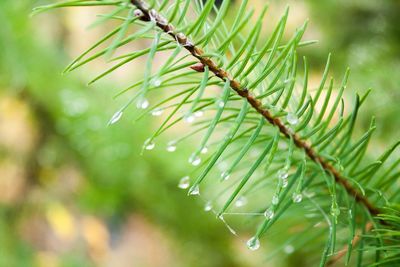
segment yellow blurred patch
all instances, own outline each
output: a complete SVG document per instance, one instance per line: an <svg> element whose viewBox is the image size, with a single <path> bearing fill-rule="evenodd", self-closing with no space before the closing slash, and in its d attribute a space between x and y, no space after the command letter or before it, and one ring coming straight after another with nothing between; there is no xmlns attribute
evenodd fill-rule
<svg viewBox="0 0 400 267"><path fill-rule="evenodd" d="M48 221L52 229L57 236L61 239L65 241L71 240L75 237L76 233L74 222L74 219L70 212L63 206L57 203L50 205L47 210L46 215Z"/></svg>
<svg viewBox="0 0 400 267"><path fill-rule="evenodd" d="M56 267L60 266L60 264L57 255L54 254L49 252L43 252L43 251L37 253L35 259L36 257L36 266L39 267Z"/></svg>
<svg viewBox="0 0 400 267"><path fill-rule="evenodd" d="M83 233L82 234L87 243L88 243L90 254L94 260L100 260L104 257L108 250L109 235L108 231L106 227L102 221L94 217L87 216L83 219L82 224L82 229Z"/></svg>

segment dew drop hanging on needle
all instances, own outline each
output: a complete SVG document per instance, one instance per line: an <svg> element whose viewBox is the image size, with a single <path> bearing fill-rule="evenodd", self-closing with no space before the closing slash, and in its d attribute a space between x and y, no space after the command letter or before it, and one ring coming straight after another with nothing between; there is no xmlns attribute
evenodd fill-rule
<svg viewBox="0 0 400 267"><path fill-rule="evenodd" d="M165 149L169 152L175 152L177 147L176 146L176 142L174 141L169 142L167 145L167 149Z"/></svg>
<svg viewBox="0 0 400 267"><path fill-rule="evenodd" d="M193 114L189 113L190 114L186 114L184 117L184 120L185 122L190 124L194 122L195 120L195 116Z"/></svg>
<svg viewBox="0 0 400 267"><path fill-rule="evenodd" d="M184 176L186 177L181 178L178 184L178 188L183 189L185 189L189 188L190 184L190 177L188 176Z"/></svg>
<svg viewBox="0 0 400 267"><path fill-rule="evenodd" d="M201 161L201 158L195 154L194 154L189 158L188 162L194 166L196 166L200 165Z"/></svg>
<svg viewBox="0 0 400 267"><path fill-rule="evenodd" d="M210 201L206 202L206 203L204 207L204 211L208 212L212 210L213 206L211 201Z"/></svg>
<svg viewBox="0 0 400 267"><path fill-rule="evenodd" d="M109 122L109 126L110 125L117 123L121 118L123 114L123 111L117 111L112 117Z"/></svg>
<svg viewBox="0 0 400 267"><path fill-rule="evenodd" d="M161 108L155 108L157 109L152 110L151 114L153 115L151 116L156 116L154 117L161 116L163 114L164 110Z"/></svg>
<svg viewBox="0 0 400 267"><path fill-rule="evenodd" d="M151 139L147 139L144 144L144 148L147 150L153 150L155 148L155 144Z"/></svg>
<svg viewBox="0 0 400 267"><path fill-rule="evenodd" d="M138 109L147 109L149 105L149 101L143 96L141 96L137 101L136 105Z"/></svg>
<svg viewBox="0 0 400 267"><path fill-rule="evenodd" d="M258 238L256 237L252 237L252 238L248 240L246 244L249 249L253 251L258 250L260 247L260 242Z"/></svg>
<svg viewBox="0 0 400 267"><path fill-rule="evenodd" d="M197 185L191 189L189 193L189 194L194 196L199 195L200 195L200 190L199 185Z"/></svg>

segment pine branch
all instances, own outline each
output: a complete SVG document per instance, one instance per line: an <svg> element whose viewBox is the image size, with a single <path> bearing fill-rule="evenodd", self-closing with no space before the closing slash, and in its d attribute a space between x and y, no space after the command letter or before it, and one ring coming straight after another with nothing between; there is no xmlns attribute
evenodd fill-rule
<svg viewBox="0 0 400 267"><path fill-rule="evenodd" d="M315 150L304 140L297 134L287 127L284 124L278 117L274 117L268 109L264 108L261 102L251 94L249 90L238 81L233 78L231 74L221 68L211 59L204 55L203 50L195 45L184 33L175 31L175 27L169 23L166 19L155 10L151 8L145 1L139 0L131 0L132 4L142 12L138 14L143 21L154 21L163 32L171 36L193 56L199 60L200 65L194 66L193 69L201 72L206 65L212 73L213 73L222 80L229 83L232 90L238 95L244 99L260 114L271 124L277 127L282 135L290 139L292 139L297 147L304 150L308 157L317 164L321 166L326 172L334 177L336 182L342 186L346 190L349 195L354 197L357 202L365 206L371 215L375 216L379 214L380 210L371 203L368 198L364 196L361 192L351 185L349 181L331 164L321 156L317 154ZM386 224L383 220L381 223Z"/></svg>
<svg viewBox="0 0 400 267"><path fill-rule="evenodd" d="M352 252L357 251L357 266L362 266L363 260L370 259L371 251L375 249L375 264L397 260L396 252L390 253L391 243L395 239L400 219L395 210L400 192L391 186L398 180L400 160L392 161L389 166L383 166L400 142L393 145L373 162L363 162L368 158L367 147L376 126L373 118L367 132L353 141L359 109L369 94L356 95L353 108L345 117L343 95L349 75L347 71L338 91L334 93L334 79L328 79L331 59L329 55L321 81L314 94L308 83L308 63L304 57L304 79L299 87L297 81L297 48L314 42L301 40L307 24L299 28L286 44L282 44L288 13L287 9L266 41L262 42L262 26L267 7L262 10L252 28L243 35L255 13L253 9L247 9L248 0L243 0L233 18L225 18L232 8L230 0L224 0L219 8L214 5L215 1L185 0L174 1L166 0L65 0L58 3L37 8L35 12L61 7L109 5L116 8L101 19L123 22L88 49L67 67L66 73L103 56L115 64L93 79L91 83L142 56L147 55L143 79L120 91L119 95L137 87L142 87L111 117L110 124L116 123L130 104L136 101L136 108L143 110L137 120L148 114L159 117L166 110L167 115L156 131L145 141L143 149L152 150L155 146L154 140L179 122L192 123L193 130L168 143L167 151L174 152L178 144L204 132L198 147L189 158L189 163L197 168L179 181L178 188L189 189L189 195L200 195L200 186L208 187L203 196L206 201L205 210L213 212L233 231L222 216L243 215L250 218L249 222L257 222L260 215L262 221L253 237L247 241L248 248L254 250L260 247L260 237L273 226L286 230L288 226L312 222L312 227L328 228L326 240L317 230L314 242L308 244L320 251L321 241L326 244L319 266L325 266L330 255L334 261L346 254L346 264L350 261ZM121 47L139 39L149 39L153 42L147 48L110 57ZM162 87L178 91L152 105L145 97L158 92ZM153 64L158 52L168 51L169 57L155 73ZM286 241L299 248L307 241L300 232ZM306 211L306 216L293 216L298 222L277 219ZM221 89L218 98L205 88L215 86ZM130 33L130 25L139 26L140 30ZM369 222L374 230L364 236ZM344 227L348 230L347 240L342 240ZM308 197L302 206L291 206L302 201L303 197ZM210 156L204 155L213 147L217 148ZM344 249L336 253L337 244L343 245ZM363 236L357 235L356 229L363 229ZM219 179L212 173L221 170ZM206 111L210 116L200 120ZM242 208L247 203L248 213ZM337 222L339 217L348 221ZM224 139L218 136L220 129ZM198 178L192 182L192 174ZM271 195L271 203L265 201ZM352 247L358 242L357 250Z"/></svg>

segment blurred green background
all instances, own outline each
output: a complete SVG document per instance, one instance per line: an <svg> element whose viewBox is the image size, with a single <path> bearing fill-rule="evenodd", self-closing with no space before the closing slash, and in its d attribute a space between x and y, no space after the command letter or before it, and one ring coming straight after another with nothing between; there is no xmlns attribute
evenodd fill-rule
<svg viewBox="0 0 400 267"><path fill-rule="evenodd" d="M111 127L107 126L108 120L125 101L123 96L114 100L113 96L128 82L140 77L140 60L124 71L90 87L85 84L104 67L100 61L66 76L61 75L63 68L76 56L101 36L107 30L100 27L88 30L87 27L103 9L89 8L66 9L30 17L30 10L39 3L32 0L17 1L1 0L0 8L0 148L0 266L34 266L47 267L70 266L201 266L302 266L297 252L283 251L272 261L265 261L266 255L248 252L241 239L231 235L221 222L203 211L202 203L186 196L185 192L177 189L177 181L188 172L187 159L181 151L192 151L189 146L171 154L160 148L140 156L142 143L152 132L159 121L146 119L133 124L135 109L131 108L119 123ZM338 0L310 1L271 1L270 18L276 20L287 3L291 5L289 32L309 17L311 24L305 39L319 39L319 44L301 50L311 61L312 75L317 81L328 53L333 52L335 76L339 79L348 65L352 71L349 95L366 90L370 87L374 89L361 117L365 119L364 124L368 126L370 115L376 115L379 129L374 148L394 141L398 136L400 104L400 1ZM252 5L263 5L263 0L253 0ZM139 42L133 48L146 45ZM166 134L165 141L172 139Z"/></svg>

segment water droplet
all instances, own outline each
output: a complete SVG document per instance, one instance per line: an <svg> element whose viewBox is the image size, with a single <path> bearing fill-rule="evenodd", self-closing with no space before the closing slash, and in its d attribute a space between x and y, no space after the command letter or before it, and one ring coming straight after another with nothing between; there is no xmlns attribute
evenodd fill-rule
<svg viewBox="0 0 400 267"><path fill-rule="evenodd" d="M292 245L288 245L284 247L284 251L286 254L290 254L294 252L295 249L294 248Z"/></svg>
<svg viewBox="0 0 400 267"><path fill-rule="evenodd" d="M246 205L247 203L248 202L246 197L242 196L241 196L236 200L235 205L237 207L242 207Z"/></svg>
<svg viewBox="0 0 400 267"><path fill-rule="evenodd" d="M123 112L121 111L117 111L112 117L109 122L109 125L114 124L120 120L123 114Z"/></svg>
<svg viewBox="0 0 400 267"><path fill-rule="evenodd" d="M274 211L270 208L268 209L264 212L264 216L269 219L272 219L274 216Z"/></svg>
<svg viewBox="0 0 400 267"><path fill-rule="evenodd" d="M184 176L186 177L181 178L178 185L178 188L185 189L189 188L190 184L190 177L188 176Z"/></svg>
<svg viewBox="0 0 400 267"><path fill-rule="evenodd" d="M219 108L223 108L225 105L224 101L220 100L218 100L217 103L216 103Z"/></svg>
<svg viewBox="0 0 400 267"><path fill-rule="evenodd" d="M153 115L151 116L160 116L162 115L164 110L161 108L157 108L153 110L152 110L151 114Z"/></svg>
<svg viewBox="0 0 400 267"><path fill-rule="evenodd" d="M228 180L230 177L230 173L226 171L225 171L221 173L221 178L224 180Z"/></svg>
<svg viewBox="0 0 400 267"><path fill-rule="evenodd" d="M201 162L201 158L194 153L189 159L188 162L194 166L198 166Z"/></svg>
<svg viewBox="0 0 400 267"><path fill-rule="evenodd" d="M195 119L195 116L192 114L186 114L184 117L184 121L187 123L193 123Z"/></svg>
<svg viewBox="0 0 400 267"><path fill-rule="evenodd" d="M292 113L288 113L286 117L287 122L292 125L294 125L298 124L299 120L296 114Z"/></svg>
<svg viewBox="0 0 400 267"><path fill-rule="evenodd" d="M154 149L155 145L155 144L151 139L147 139L144 144L144 148L147 150L151 150Z"/></svg>
<svg viewBox="0 0 400 267"><path fill-rule="evenodd" d="M279 202L279 197L276 195L275 194L272 198L272 203L273 205L277 205Z"/></svg>
<svg viewBox="0 0 400 267"><path fill-rule="evenodd" d="M247 244L248 249L252 250L253 251L254 251L260 248L260 242L258 238L254 237L252 237L252 238L248 240L246 244Z"/></svg>
<svg viewBox="0 0 400 267"><path fill-rule="evenodd" d="M293 194L292 198L294 203L300 203L302 201L303 197L301 193L293 193Z"/></svg>
<svg viewBox="0 0 400 267"><path fill-rule="evenodd" d="M176 150L176 146L170 145L167 147L167 151L170 152L175 152Z"/></svg>
<svg viewBox="0 0 400 267"><path fill-rule="evenodd" d="M213 202L209 201L205 204L204 208L204 212L205 210L207 212L212 210L213 206L212 207L212 203Z"/></svg>
<svg viewBox="0 0 400 267"><path fill-rule="evenodd" d="M197 158L193 160L191 164L194 166L198 166L201 162L201 160L198 156Z"/></svg>
<svg viewBox="0 0 400 267"><path fill-rule="evenodd" d="M282 179L286 179L288 177L288 173L286 169L284 167L282 170L281 168L278 172L278 178Z"/></svg>
<svg viewBox="0 0 400 267"><path fill-rule="evenodd" d="M200 190L199 185L195 185L197 186L192 187L189 192L190 195L200 195Z"/></svg>
<svg viewBox="0 0 400 267"><path fill-rule="evenodd" d="M149 102L146 98L142 96L143 97L140 97L137 101L136 105L138 109L144 109L148 108L149 104Z"/></svg>
<svg viewBox="0 0 400 267"><path fill-rule="evenodd" d="M196 111L194 114L195 117L199 118L203 116L204 114L204 112L202 111Z"/></svg>
<svg viewBox="0 0 400 267"><path fill-rule="evenodd" d="M202 147L201 154L206 154L208 152L208 148L207 147L204 147L203 149Z"/></svg>
<svg viewBox="0 0 400 267"><path fill-rule="evenodd" d="M162 83L162 81L158 78L157 78L153 80L152 83L155 87L159 87Z"/></svg>
<svg viewBox="0 0 400 267"><path fill-rule="evenodd" d="M286 178L284 179L282 179L282 188L286 188L288 185L288 179Z"/></svg>
<svg viewBox="0 0 400 267"><path fill-rule="evenodd" d="M172 141L168 143L167 147L167 151L170 152L175 152L176 150L176 142L174 141Z"/></svg>

